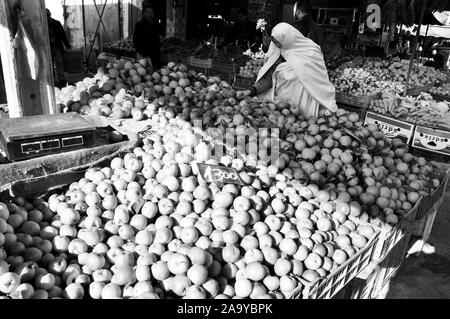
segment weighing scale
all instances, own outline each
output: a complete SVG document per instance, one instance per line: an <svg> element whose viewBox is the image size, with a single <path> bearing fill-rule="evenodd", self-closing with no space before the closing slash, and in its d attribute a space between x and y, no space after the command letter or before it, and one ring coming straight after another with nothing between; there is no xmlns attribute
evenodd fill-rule
<svg viewBox="0 0 450 319"><path fill-rule="evenodd" d="M54 115L34 116L12 119L0 119L0 147L4 152L10 161L20 161L38 157L73 151L80 149L94 147L96 136L96 127L77 113L67 113Z"/></svg>

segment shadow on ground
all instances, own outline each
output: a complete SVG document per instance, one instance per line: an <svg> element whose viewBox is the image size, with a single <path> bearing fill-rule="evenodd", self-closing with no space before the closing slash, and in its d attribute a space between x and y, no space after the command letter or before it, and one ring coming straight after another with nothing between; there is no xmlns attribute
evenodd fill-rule
<svg viewBox="0 0 450 319"><path fill-rule="evenodd" d="M429 244L435 247L435 253L427 255L422 253L420 256L411 256L405 261L396 277L391 281L387 299L450 299L450 189L447 189L444 201L437 215L432 231Z"/></svg>

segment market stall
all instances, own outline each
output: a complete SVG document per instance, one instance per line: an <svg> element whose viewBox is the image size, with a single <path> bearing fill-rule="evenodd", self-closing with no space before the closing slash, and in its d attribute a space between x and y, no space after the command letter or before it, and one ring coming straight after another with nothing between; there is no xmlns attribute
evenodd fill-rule
<svg viewBox="0 0 450 319"><path fill-rule="evenodd" d="M340 108L337 112L306 119L298 109L286 103L250 97L241 91L254 83L265 57L261 49L258 53L236 44L222 45L216 39L183 41L172 37L162 41L162 54L166 60L162 68L154 68L148 59L136 59L129 41L112 43L107 49L94 75L51 92L56 96L56 115L0 120L1 175L0 188L0 298L11 299L329 299L335 298L376 299L399 270L416 238L427 241L448 185L448 166L431 160L432 153L447 164L450 153L449 100L448 74L395 58L349 58L333 61L335 68L329 70Z"/></svg>

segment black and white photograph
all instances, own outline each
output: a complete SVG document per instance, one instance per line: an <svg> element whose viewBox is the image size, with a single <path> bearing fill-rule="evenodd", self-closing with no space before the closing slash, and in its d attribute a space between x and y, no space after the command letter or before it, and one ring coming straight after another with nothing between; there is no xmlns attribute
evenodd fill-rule
<svg viewBox="0 0 450 319"><path fill-rule="evenodd" d="M81 300L85 303L104 300L146 300L147 316L210 318L306 316L307 300L400 300L450 299L450 0L0 0L0 308L18 300ZM358 311L351 305L343 309L328 307L330 312L370 314L369 307ZM315 317L327 308L311 304ZM139 315L129 307L127 318Z"/></svg>

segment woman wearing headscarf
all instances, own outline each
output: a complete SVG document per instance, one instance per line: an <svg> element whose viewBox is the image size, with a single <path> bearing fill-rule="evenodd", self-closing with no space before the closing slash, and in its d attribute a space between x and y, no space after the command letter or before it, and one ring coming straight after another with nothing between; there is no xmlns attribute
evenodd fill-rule
<svg viewBox="0 0 450 319"><path fill-rule="evenodd" d="M322 52L319 46L311 40L302 35L297 29L286 23L279 23L272 31L271 42L265 63L258 75L256 83L246 94L264 99L268 99L276 103L283 102L298 107L303 115L307 117L317 117L338 111L335 98L335 89L329 79Z"/></svg>

